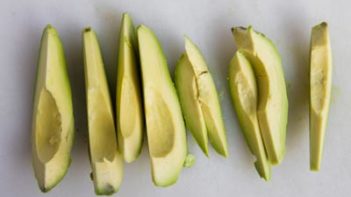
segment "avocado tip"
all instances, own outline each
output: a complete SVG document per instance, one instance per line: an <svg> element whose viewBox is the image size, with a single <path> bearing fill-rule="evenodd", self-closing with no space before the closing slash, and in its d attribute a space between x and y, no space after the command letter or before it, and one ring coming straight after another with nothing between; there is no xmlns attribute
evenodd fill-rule
<svg viewBox="0 0 351 197"><path fill-rule="evenodd" d="M183 37L185 41L186 42L187 42L191 41L190 37L185 34L184 33Z"/></svg>
<svg viewBox="0 0 351 197"><path fill-rule="evenodd" d="M45 28L44 27L44 32L46 32L48 34L57 35L58 34L56 30L51 24L47 24Z"/></svg>
<svg viewBox="0 0 351 197"><path fill-rule="evenodd" d="M325 21L323 21L323 23L322 21L320 25L323 26L328 26L328 23Z"/></svg>
<svg viewBox="0 0 351 197"><path fill-rule="evenodd" d="M252 28L251 24L249 27L248 25L248 28L242 26L232 27L231 30L233 34L235 31L244 31L248 29Z"/></svg>
<svg viewBox="0 0 351 197"><path fill-rule="evenodd" d="M82 31L87 32L91 32L92 30L93 29L89 26L83 29L85 30Z"/></svg>
<svg viewBox="0 0 351 197"><path fill-rule="evenodd" d="M42 192L45 193L49 192L49 191L52 189L44 186L41 186L39 187Z"/></svg>
<svg viewBox="0 0 351 197"><path fill-rule="evenodd" d="M52 29L53 28L52 23L51 25L50 23L46 25L47 30L48 29Z"/></svg>

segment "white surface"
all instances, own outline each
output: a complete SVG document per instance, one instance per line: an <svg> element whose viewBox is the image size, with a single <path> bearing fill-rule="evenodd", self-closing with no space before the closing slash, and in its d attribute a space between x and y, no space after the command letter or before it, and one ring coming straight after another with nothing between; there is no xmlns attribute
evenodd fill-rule
<svg viewBox="0 0 351 197"><path fill-rule="evenodd" d="M205 197L222 196L349 196L351 191L351 119L351 85L350 80L351 64L351 14L350 10L351 2L346 0L309 0L282 1L198 0L159 1L155 0L110 1L66 0L27 1L1 0L0 5L0 58L1 62L0 83L0 134L0 196L41 196L32 172L30 142L32 100L36 65L40 38L43 29L47 23L51 23L58 29L64 44L73 90L77 132L72 156L73 162L63 181L46 196L94 196L93 185L89 178L90 169L87 150L83 69L81 37L81 28L90 25L97 31L101 44L111 83L115 80L117 44L121 13L128 11L134 19L135 24L145 24L151 27L159 37L172 69L184 48L182 35L187 34L199 45L208 61L219 91L223 96L222 101L230 151L229 159L220 158L211 148L210 159L205 158L189 135L189 150L198 158L194 168L184 170L175 186L164 189L154 187L151 181L147 149L145 145L140 159L125 168L125 175L120 191L116 196L144 197L149 196L201 196ZM281 53L287 81L290 105L286 157L281 165L273 168L273 176L271 181L266 183L259 178L253 166L252 160L238 125L230 100L226 78L228 64L235 50L230 27L250 24L272 39ZM308 109L308 55L310 32L311 27L323 20L329 21L334 62L333 81L333 97L321 171L317 173L309 172Z"/></svg>

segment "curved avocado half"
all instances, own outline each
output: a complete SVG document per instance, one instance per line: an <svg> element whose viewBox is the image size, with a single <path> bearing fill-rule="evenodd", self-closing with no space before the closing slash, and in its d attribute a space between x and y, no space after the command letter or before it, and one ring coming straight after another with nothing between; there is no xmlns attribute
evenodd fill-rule
<svg viewBox="0 0 351 197"><path fill-rule="evenodd" d="M131 19L128 14L123 14L122 23L120 32L119 47L117 73L116 117L116 122L118 137L119 147L125 161L129 163L135 160L140 154L142 147L144 126L144 122L142 102L142 97L139 76L139 68L137 54L137 43L134 26Z"/></svg>
<svg viewBox="0 0 351 197"><path fill-rule="evenodd" d="M255 156L257 160L255 163L256 168L260 176L267 180L271 179L271 165L268 160L259 126L257 115L257 106L258 98L256 81L252 66L240 50L235 53L235 55L231 61L229 68L229 85L233 103L236 110L237 116L244 135L251 152Z"/></svg>
<svg viewBox="0 0 351 197"><path fill-rule="evenodd" d="M151 162L152 175L153 181L156 186L168 186L176 182L181 171L187 154L186 137L184 121L182 115L181 109L175 88L171 79L166 59L158 40L153 32L147 27L142 25L137 28L137 32L141 65L142 81L144 100L144 110L145 114L147 135L149 151Z"/></svg>
<svg viewBox="0 0 351 197"><path fill-rule="evenodd" d="M96 194L101 195L107 195L118 191L120 185L123 177L123 157L119 154L117 141L110 95L107 80L105 74L104 66L100 51L100 49L95 32L90 28L86 28L83 32L84 56L87 106L89 138L89 148L93 179Z"/></svg>
<svg viewBox="0 0 351 197"><path fill-rule="evenodd" d="M322 157L323 148L325 132L327 126L327 122L331 95L332 75L332 59L330 41L328 27L327 23L324 22L313 27L311 37L310 60L310 169L314 171L319 171Z"/></svg>
<svg viewBox="0 0 351 197"><path fill-rule="evenodd" d="M60 182L66 173L70 163L70 156L74 135L74 121L71 90L68 76L63 47L57 31L49 24L44 30L42 38L38 66L35 93L33 111L32 136L32 152L34 172L40 188L43 192L47 192Z"/></svg>
<svg viewBox="0 0 351 197"><path fill-rule="evenodd" d="M216 151L220 154L226 157L228 156L228 152L226 134L217 91L215 85L204 58L196 45L192 43L190 39L186 37L185 40L185 46L186 52L181 57L175 69L175 85L176 85L185 121L187 126L193 135L199 145L205 154L208 155L208 138Z"/></svg>
<svg viewBox="0 0 351 197"><path fill-rule="evenodd" d="M283 70L281 60L278 52L273 43L264 35L253 30L252 27L246 28L239 27L231 29L232 30L238 50L240 50L250 62L253 68L257 82L258 90L258 103L257 114L261 135L267 152L268 158L272 165L275 165L280 163L284 157L285 151L286 132L288 115L288 103L287 94Z"/></svg>

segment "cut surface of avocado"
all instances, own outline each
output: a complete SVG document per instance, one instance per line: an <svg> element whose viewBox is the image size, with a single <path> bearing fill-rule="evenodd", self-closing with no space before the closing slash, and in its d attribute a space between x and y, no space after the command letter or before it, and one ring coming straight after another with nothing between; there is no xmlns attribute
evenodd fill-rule
<svg viewBox="0 0 351 197"><path fill-rule="evenodd" d="M41 43L37 74L33 111L32 134L32 157L34 173L40 188L43 192L47 192L60 182L66 173L70 163L70 157L74 134L74 121L71 90L67 70L63 47L57 31L49 24L44 30L41 40Z"/></svg>
<svg viewBox="0 0 351 197"><path fill-rule="evenodd" d="M261 133L260 130L257 115L257 108L258 98L256 82L255 76L251 64L241 52L239 49L231 61L229 68L229 85L232 99L240 125L246 140L251 152L256 158L255 166L260 176L266 180L269 180L271 177L271 166L266 154Z"/></svg>
<svg viewBox="0 0 351 197"><path fill-rule="evenodd" d="M238 27L232 29L237 47L248 59L253 67L258 86L258 104L257 115L262 138L267 152L269 161L273 165L279 164L284 157L285 153L286 132L288 113L288 106L287 93L281 59L277 50L272 42L262 34L254 31L252 27L246 28Z"/></svg>
<svg viewBox="0 0 351 197"><path fill-rule="evenodd" d="M186 124L204 153L208 156L208 139L218 153L226 157L228 153L226 134L221 111L218 95L214 82L204 58L196 45L192 43L189 38L185 38L185 46L186 52L181 57L175 69L175 81Z"/></svg>
<svg viewBox="0 0 351 197"><path fill-rule="evenodd" d="M84 56L87 105L89 140L89 145L90 159L92 168L93 180L96 194L101 195L107 195L118 191L123 175L123 158L118 149L114 120L110 96L102 58L97 38L95 32L90 28L86 28L83 32Z"/></svg>
<svg viewBox="0 0 351 197"><path fill-rule="evenodd" d="M142 146L144 125L143 116L142 97L139 76L139 68L137 56L137 47L135 31L132 21L128 14L123 14L122 23L120 32L119 47L117 73L117 83L116 108L117 106L116 115L117 117L116 124L118 136L119 147L125 161L129 163L135 160L140 154Z"/></svg>
<svg viewBox="0 0 351 197"><path fill-rule="evenodd" d="M320 168L322 156L325 132L327 126L327 122L331 95L332 75L332 59L328 27L327 23L324 22L313 27L311 37L310 60L310 169L317 172Z"/></svg>
<svg viewBox="0 0 351 197"><path fill-rule="evenodd" d="M153 181L156 186L168 186L176 182L182 169L187 152L185 126L177 94L172 81L165 56L158 40L153 32L147 27L142 25L137 28L137 34L138 38L141 67L144 101L144 110L145 114L147 135L151 164L151 168Z"/></svg>

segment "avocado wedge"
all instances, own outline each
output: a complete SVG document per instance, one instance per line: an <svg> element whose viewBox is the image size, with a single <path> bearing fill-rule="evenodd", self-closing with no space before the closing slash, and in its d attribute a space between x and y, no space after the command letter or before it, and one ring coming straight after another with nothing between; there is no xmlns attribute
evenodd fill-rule
<svg viewBox="0 0 351 197"><path fill-rule="evenodd" d="M34 173L40 188L43 192L47 192L59 183L66 173L71 161L70 155L74 136L74 121L71 90L63 48L58 32L49 24L44 30L41 40L41 45L40 50L34 99L32 130L32 158Z"/></svg>
<svg viewBox="0 0 351 197"><path fill-rule="evenodd" d="M322 23L312 28L310 55L310 169L317 172L320 168L322 156L325 132L327 126L327 122L331 95L332 75L332 58L328 26L326 22L322 22Z"/></svg>
<svg viewBox="0 0 351 197"><path fill-rule="evenodd" d="M208 156L208 138L216 151L220 154L226 157L228 156L228 152L225 128L224 125L217 91L215 85L204 58L198 48L187 36L185 39L185 46L186 52L181 57L175 69L175 84L178 92L181 105L186 124L204 153Z"/></svg>
<svg viewBox="0 0 351 197"><path fill-rule="evenodd" d="M135 160L139 156L142 147L144 126L141 88L139 78L139 71L137 53L137 44L135 30L131 19L128 14L123 14L122 23L120 32L119 47L117 73L117 83L116 108L117 106L116 114L117 118L116 122L119 147L125 161L129 163Z"/></svg>
<svg viewBox="0 0 351 197"><path fill-rule="evenodd" d="M281 59L277 50L272 42L267 37L260 33L254 31L252 27L246 28L239 27L231 29L232 30L237 47L248 59L253 67L258 87L258 104L257 115L262 138L268 155L268 158L272 165L275 165L280 163L284 157L285 153L286 130L288 114L288 106L287 93Z"/></svg>
<svg viewBox="0 0 351 197"><path fill-rule="evenodd" d="M231 61L229 68L229 85L232 99L240 125L248 145L250 149L252 154L256 156L257 161L255 163L256 169L261 177L268 181L271 177L271 166L266 154L261 133L260 130L257 115L257 110L258 96L255 76L250 62L246 58L239 49Z"/></svg>
<svg viewBox="0 0 351 197"><path fill-rule="evenodd" d="M110 95L107 80L105 74L104 66L100 51L100 49L95 32L90 28L86 28L83 32L84 56L87 105L88 126L89 134L89 146L90 158L92 169L93 180L95 188L95 193L99 195L108 195L118 191L123 175L123 157L119 154L117 141Z"/></svg>
<svg viewBox="0 0 351 197"><path fill-rule="evenodd" d="M151 161L152 178L155 185L164 187L175 183L182 169L187 153L185 125L182 115L181 109L175 88L171 79L166 59L158 40L155 35L148 27L142 25L137 28L137 33L139 46L144 100L144 106L148 144Z"/></svg>

